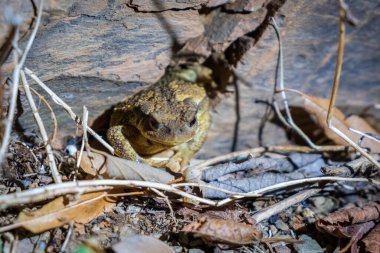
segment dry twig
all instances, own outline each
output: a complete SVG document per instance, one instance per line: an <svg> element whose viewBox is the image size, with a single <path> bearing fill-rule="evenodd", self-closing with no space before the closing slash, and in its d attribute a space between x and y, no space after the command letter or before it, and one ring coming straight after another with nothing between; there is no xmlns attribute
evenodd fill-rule
<svg viewBox="0 0 380 253"><path fill-rule="evenodd" d="M348 6L344 2L344 0L338 0L340 9L339 22L339 33L338 50L334 78L327 115L326 120L328 127L340 137L353 147L362 155L368 159L373 164L380 169L380 164L370 155L363 149L342 132L337 128L332 125L332 119L333 109L335 105L339 84L342 68L344 52L345 42L345 31L346 33L345 23L352 20L352 18L349 14Z"/></svg>
<svg viewBox="0 0 380 253"><path fill-rule="evenodd" d="M290 111L288 101L286 95L284 84L283 63L283 53L280 33L276 22L274 18L272 16L271 20L278 39L279 45L279 66L278 70L280 74L279 81L280 90L278 91L277 88L277 82L275 85L276 87L275 92L278 92L281 94L283 103L285 109L286 119L282 115L279 109L276 101L274 99L273 103L275 110L275 111L279 117L280 120L287 126L291 128L296 132L298 133L300 137L304 139L307 144L311 147L318 150L319 148L318 146L314 144L306 134L295 124L291 114Z"/></svg>
<svg viewBox="0 0 380 253"><path fill-rule="evenodd" d="M43 140L46 149L49 166L51 170L53 179L54 179L55 183L62 183L61 177L59 173L56 165L54 156L51 145L50 145L48 136L45 128L36 106L33 99L31 92L29 88L29 85L26 79L24 72L21 70L21 78L22 80L25 93L30 106L34 117L37 124L39 128L41 136Z"/></svg>
<svg viewBox="0 0 380 253"><path fill-rule="evenodd" d="M353 178L331 177L316 177L290 181L263 188L249 193L241 193L231 192L232 197L219 201L215 201L197 196L178 189L180 187L188 186L203 187L208 187L207 185L192 183L175 184L171 185L153 182L132 180L113 180L109 179L101 180L87 180L72 182L66 182L59 184L53 184L42 187L0 196L0 208L4 208L24 204L28 204L37 202L65 194L74 193L78 193L99 191L99 189L107 189L115 187L134 188L154 188L160 191L169 192L182 197L190 199L194 201L212 206L221 206L241 198L262 196L263 194L296 185L311 183L322 182L349 181L347 182L368 182L378 184L380 183L366 178ZM223 189L217 189L223 191Z"/></svg>
<svg viewBox="0 0 380 253"><path fill-rule="evenodd" d="M68 105L60 98L49 88L29 69L25 67L25 73L31 77L35 82L49 94L54 102L64 108L66 112L67 112L75 123L79 125L83 125L79 117L74 113L69 105ZM106 148L113 154L114 154L114 150L106 141L102 139L102 137L97 134L94 130L89 127L87 127L87 131L96 139Z"/></svg>
<svg viewBox="0 0 380 253"><path fill-rule="evenodd" d="M252 218L258 223L264 220L269 218L274 215L279 213L295 204L299 203L319 192L323 189L315 188L317 189L308 189L291 196L285 199L262 210L261 210L253 215Z"/></svg>
<svg viewBox="0 0 380 253"><path fill-rule="evenodd" d="M3 139L0 150L0 164L1 164L6 153L8 149L10 138L11 131L15 114L16 105L17 97L17 93L19 85L20 72L22 69L28 53L32 45L38 29L41 19L44 2L44 0L40 0L39 2L37 18L36 21L35 26L29 39L20 60L18 54L19 27L17 26L13 42L13 47L15 50L13 51L14 57L14 61L15 67L12 76L13 85L11 88L11 95L8 116L4 133Z"/></svg>

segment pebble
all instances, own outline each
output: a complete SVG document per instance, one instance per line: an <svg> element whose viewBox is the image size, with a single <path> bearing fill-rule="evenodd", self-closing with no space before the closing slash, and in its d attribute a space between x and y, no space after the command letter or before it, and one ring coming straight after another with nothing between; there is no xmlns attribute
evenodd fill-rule
<svg viewBox="0 0 380 253"><path fill-rule="evenodd" d="M189 249L188 252L191 253L206 253L202 250L197 248L191 248L193 249Z"/></svg>
<svg viewBox="0 0 380 253"><path fill-rule="evenodd" d="M316 241L310 237L304 234L300 236L299 235L299 240L301 240L305 242L301 244L293 244L294 249L299 253L323 253L324 251Z"/></svg>
<svg viewBox="0 0 380 253"><path fill-rule="evenodd" d="M289 226L286 224L280 219L278 219L275 223L276 227L280 230L284 231L288 231L289 230Z"/></svg>
<svg viewBox="0 0 380 253"><path fill-rule="evenodd" d="M269 226L271 231L272 231L272 235L273 235L277 234L278 230L276 227L277 226L271 225Z"/></svg>

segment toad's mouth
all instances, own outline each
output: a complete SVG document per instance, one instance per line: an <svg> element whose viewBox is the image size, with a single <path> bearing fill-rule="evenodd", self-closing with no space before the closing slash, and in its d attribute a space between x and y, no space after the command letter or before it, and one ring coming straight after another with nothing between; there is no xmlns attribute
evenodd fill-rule
<svg viewBox="0 0 380 253"><path fill-rule="evenodd" d="M189 141L194 137L195 131L193 131L181 132L180 134L176 133L165 133L154 131L146 131L142 133L144 137L153 142L168 146L175 146Z"/></svg>

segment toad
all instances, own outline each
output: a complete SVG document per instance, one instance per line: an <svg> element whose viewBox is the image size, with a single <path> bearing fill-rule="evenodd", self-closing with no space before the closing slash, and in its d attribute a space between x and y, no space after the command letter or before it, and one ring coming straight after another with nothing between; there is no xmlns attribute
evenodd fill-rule
<svg viewBox="0 0 380 253"><path fill-rule="evenodd" d="M157 167L166 166L170 163L175 162L182 168L186 167L190 160L203 144L210 124L209 101L204 85L212 83L211 70L199 64L186 64L173 67L167 69L165 74L154 84L125 99L114 107L111 117L110 126L107 132L107 139L114 148L117 156L145 163ZM153 159L154 155L167 150L175 151L170 160L160 161Z"/></svg>

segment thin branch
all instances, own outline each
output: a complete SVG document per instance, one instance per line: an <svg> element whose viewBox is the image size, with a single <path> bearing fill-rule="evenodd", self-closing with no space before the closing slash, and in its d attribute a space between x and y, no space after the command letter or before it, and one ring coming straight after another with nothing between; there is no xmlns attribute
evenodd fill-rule
<svg viewBox="0 0 380 253"><path fill-rule="evenodd" d="M87 130L88 112L87 108L84 105L83 107L83 117L82 122L83 132L83 136L80 151L78 156L77 161L76 167L79 168L81 162L84 149L87 138L84 136Z"/></svg>
<svg viewBox="0 0 380 253"><path fill-rule="evenodd" d="M53 109L46 99L39 93L34 89L31 87L29 87L32 92L39 97L39 98L46 106L51 113L51 117L53 122L53 132L51 136L51 141L53 142L57 135L58 127L58 122L55 114Z"/></svg>
<svg viewBox="0 0 380 253"><path fill-rule="evenodd" d="M308 178L296 180L292 180L287 182L280 183L272 186L270 186L260 189L247 193L240 193L238 194L242 196L236 196L228 198L225 199L218 202L218 206L226 205L227 204L238 199L240 199L246 197L255 196L259 194L262 195L262 194L285 188L292 186L308 183L323 182L336 181L359 182L368 182L373 183L380 186L380 182L372 180L365 178L355 178L333 177L315 177L313 178Z"/></svg>
<svg viewBox="0 0 380 253"><path fill-rule="evenodd" d="M13 84L10 88L11 92L9 109L8 113L8 117L5 124L5 128L2 142L0 150L0 164L2 164L2 162L8 149L9 144L10 140L10 136L13 124L14 119L17 100L17 96L19 83L19 79L21 67L19 64L18 59L18 54L16 50L14 50L13 53L15 68L13 72ZM13 42L14 48L16 44L17 45L19 34L19 27L17 27Z"/></svg>
<svg viewBox="0 0 380 253"><path fill-rule="evenodd" d="M345 41L345 35L346 31L345 24L347 19L352 20L352 16L350 18L348 6L344 2L344 0L338 0L339 5L340 9L339 22L339 33L338 48L336 64L333 85L331 92L328 110L326 120L327 126L334 132L344 140L356 149L359 153L365 157L378 168L380 169L380 164L370 155L363 149L342 132L338 129L332 125L332 120L333 109L335 106L339 85L342 69L344 53Z"/></svg>
<svg viewBox="0 0 380 253"><path fill-rule="evenodd" d="M51 145L50 145L48 136L45 128L36 106L33 99L31 92L29 88L29 85L26 79L25 75L23 71L21 71L21 76L25 93L30 106L34 117L37 124L39 128L41 136L45 146L50 169L51 169L53 179L54 179L55 183L62 183L62 180L57 168Z"/></svg>
<svg viewBox="0 0 380 253"><path fill-rule="evenodd" d="M32 45L38 29L41 19L44 1L45 0L40 0L39 3L37 18L35 26L24 50L21 60L18 59L18 48L19 30L19 26L17 26L13 42L14 53L15 68L12 75L13 85L11 88L11 93L10 106L2 143L0 150L0 164L1 164L6 153L8 149L10 138L11 131L15 114L15 111L17 99L17 94L19 83L20 72L22 68L28 53Z"/></svg>
<svg viewBox="0 0 380 253"><path fill-rule="evenodd" d="M61 249L60 249L59 253L64 253L69 241L70 241L71 236L74 226L74 222L71 222L67 233L63 244L62 245Z"/></svg>
<svg viewBox="0 0 380 253"><path fill-rule="evenodd" d="M157 194L157 195L162 197L168 206L170 211L170 215L172 218L176 226L178 226L178 222L175 216L175 214L169 199L165 194L158 190L154 188L151 188L151 190Z"/></svg>
<svg viewBox="0 0 380 253"><path fill-rule="evenodd" d="M269 218L274 215L279 213L293 205L297 204L314 195L321 191L323 189L307 189L278 202L278 203L272 205L266 208L261 210L253 215L252 218L258 223Z"/></svg>
<svg viewBox="0 0 380 253"><path fill-rule="evenodd" d="M239 158L243 157L247 157L248 155L252 155L261 154L265 152L286 152L284 153L293 152L301 152L305 153L320 152L336 152L349 151L349 147L338 145L327 145L325 146L320 146L318 150L305 146L275 146L261 147L238 151L223 155L218 156L199 163L192 166L188 169L189 171L196 170L201 170L206 169L206 167L214 164Z"/></svg>
<svg viewBox="0 0 380 253"><path fill-rule="evenodd" d="M379 143L380 143L380 137L377 136L370 133L365 133L359 130L353 129L354 128L349 128L349 130L353 132L362 136L363 137L370 139Z"/></svg>
<svg viewBox="0 0 380 253"><path fill-rule="evenodd" d="M280 91L279 91L282 97L283 104L285 109L286 119L287 124L284 125L290 125L292 129L302 137L309 146L315 149L318 149L319 147L313 143L307 135L295 124L291 114L290 111L288 101L286 95L284 84L283 62L283 52L280 33L276 22L274 18L272 16L271 20L278 39L279 45L279 66L278 70L280 74L279 81ZM284 118L277 108L276 113L281 116L278 118L282 119ZM279 106L277 104L274 100L274 104L275 108ZM277 82L275 85L277 86Z"/></svg>
<svg viewBox="0 0 380 253"><path fill-rule="evenodd" d="M138 188L154 188L162 191L166 191L205 204L215 206L217 202L196 196L175 188L169 185L153 182L133 180L118 180L106 179L104 180L87 180L72 182L65 182L61 184L54 184L25 191L0 196L0 208L3 208L13 206L41 201L46 199L47 196L52 197L73 192L80 192L82 187L86 187L88 192L90 191L89 187L115 187Z"/></svg>
<svg viewBox="0 0 380 253"><path fill-rule="evenodd" d="M74 113L69 105L68 105L60 98L49 88L29 69L25 67L25 73L31 77L35 82L49 94L54 102L64 108L74 122L78 125L82 125L82 123L79 117ZM114 150L112 146L109 145L106 141L102 139L102 137L97 134L94 130L89 127L87 129L88 133L90 133L96 139L106 148L113 154L114 154Z"/></svg>
<svg viewBox="0 0 380 253"><path fill-rule="evenodd" d="M110 179L100 180L87 180L72 182L66 182L59 184L54 184L24 191L0 196L0 208L5 208L15 206L22 204L28 204L37 202L65 194L74 193L81 193L85 190L88 192L95 191L99 191L99 188L95 189L90 187L112 187L135 188L154 188L161 191L166 191L185 198L188 198L194 201L212 206L221 206L241 198L258 196L266 193L296 185L310 183L336 181L359 182L365 182L379 184L379 182L364 178L323 177L317 177L315 178L310 178L288 181L247 193L240 193L236 196L219 201L215 201L197 196L178 189L176 188L184 185L169 185L160 183L134 180L114 180ZM193 186L203 186L198 184L193 184Z"/></svg>

